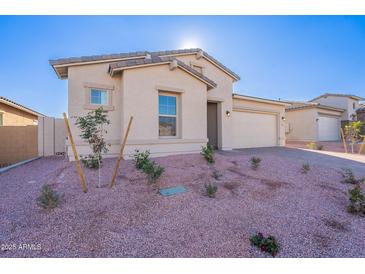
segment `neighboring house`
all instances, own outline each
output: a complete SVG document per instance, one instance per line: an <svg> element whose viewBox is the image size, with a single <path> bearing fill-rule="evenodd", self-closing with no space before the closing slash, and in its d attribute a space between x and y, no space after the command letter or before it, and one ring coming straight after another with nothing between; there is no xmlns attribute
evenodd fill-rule
<svg viewBox="0 0 365 274"><path fill-rule="evenodd" d="M36 157L38 153L37 128L39 117L43 117L44 115L8 99L0 96L0 167L8 165L24 160Z"/></svg>
<svg viewBox="0 0 365 274"><path fill-rule="evenodd" d="M324 94L309 101L311 102L320 103L320 104L329 106L344 109L344 111L341 117L341 125L342 127L350 121L354 120L356 116L356 111L359 107L359 101L363 100L365 99L358 96L349 94L347 94L326 93Z"/></svg>
<svg viewBox="0 0 365 274"><path fill-rule="evenodd" d="M238 75L201 49L189 49L157 52L140 52L50 60L51 64L59 78L68 80L68 113L77 149L82 156L90 152L88 145L79 138L80 133L75 124L75 118L101 106L108 111L108 116L111 122L106 138L111 145L109 156L116 156L130 116L134 117L125 152L127 157L131 155L135 149L148 150L155 156L174 154L199 152L208 141L217 148L224 150L236 148L285 145L285 126L284 119L286 103L239 95L233 95L233 83L241 79ZM73 159L70 147L67 155Z"/></svg>
<svg viewBox="0 0 365 274"><path fill-rule="evenodd" d="M346 109L319 104L321 103L295 102L291 102L290 106L286 108L286 139L289 141L336 141L340 139L340 132L341 120Z"/></svg>
<svg viewBox="0 0 365 274"><path fill-rule="evenodd" d="M365 135L365 104L360 104L360 105L356 112L357 114L357 120L362 121L363 125L362 123L361 134Z"/></svg>
<svg viewBox="0 0 365 274"><path fill-rule="evenodd" d="M38 116L43 116L43 114L37 112L19 104L4 97L0 96L0 126L17 126L38 125Z"/></svg>

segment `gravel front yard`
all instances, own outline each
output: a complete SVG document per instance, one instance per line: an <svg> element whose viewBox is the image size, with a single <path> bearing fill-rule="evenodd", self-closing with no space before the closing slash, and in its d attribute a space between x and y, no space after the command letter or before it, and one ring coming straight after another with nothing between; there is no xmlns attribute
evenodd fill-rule
<svg viewBox="0 0 365 274"><path fill-rule="evenodd" d="M307 174L300 173L303 161L284 157L275 153L268 154L242 150L217 153L215 165L210 165L198 154L165 157L154 159L166 169L156 186L148 185L144 174L136 170L132 161L122 161L116 187L110 189L106 186L110 181L116 159L105 159L102 176L105 187L96 189L97 172L84 168L90 191L86 194L82 193L74 164L57 157L43 158L0 174L0 242L4 248L15 244L15 249L0 252L0 257L270 257L249 244L249 237L256 232L275 235L282 248L276 257L365 257L365 218L349 214L346 210L348 202L347 191L350 187L342 183L341 170L315 163ZM59 192L64 193L64 200L59 207L51 211L39 208L35 202L44 183L50 184ZM177 186L184 185L189 191L176 196L162 197L157 192L157 187ZM204 195L204 184L216 181L212 176L214 170L223 175L217 180L218 190L216 198L209 198ZM253 154L263 158L257 171L250 169L249 160ZM41 244L35 248L19 248L20 244ZM365 177L365 171L356 175ZM346 166L351 167L346 160Z"/></svg>

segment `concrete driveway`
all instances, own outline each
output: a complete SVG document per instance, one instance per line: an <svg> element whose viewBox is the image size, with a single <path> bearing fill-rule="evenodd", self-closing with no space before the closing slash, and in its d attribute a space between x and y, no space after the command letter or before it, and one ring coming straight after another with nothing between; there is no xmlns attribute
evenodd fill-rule
<svg viewBox="0 0 365 274"><path fill-rule="evenodd" d="M238 149L231 152L218 152L221 153L244 153L249 155L262 157L266 155L273 155L289 159L296 161L308 162L314 164L331 167L336 169L349 168L353 170L354 172L365 175L365 156L356 154L347 154L338 152L320 151L309 150L297 148L279 147L269 147L267 148L260 148Z"/></svg>

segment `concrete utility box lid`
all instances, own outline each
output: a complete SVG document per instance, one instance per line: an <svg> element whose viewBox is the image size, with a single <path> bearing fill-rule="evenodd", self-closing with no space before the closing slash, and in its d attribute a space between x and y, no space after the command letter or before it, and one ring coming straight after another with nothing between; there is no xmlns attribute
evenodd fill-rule
<svg viewBox="0 0 365 274"><path fill-rule="evenodd" d="M185 187L181 186L175 186L177 187L164 188L159 190L160 194L163 196L170 196L175 195L181 193L187 192L187 189Z"/></svg>

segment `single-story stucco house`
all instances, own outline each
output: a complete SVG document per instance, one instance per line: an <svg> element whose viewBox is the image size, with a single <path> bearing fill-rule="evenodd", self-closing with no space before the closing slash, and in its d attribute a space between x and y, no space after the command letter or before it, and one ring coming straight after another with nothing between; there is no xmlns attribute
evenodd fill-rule
<svg viewBox="0 0 365 274"><path fill-rule="evenodd" d="M116 156L119 150L122 136L124 136L130 116L134 117L124 156L129 157L135 149L149 150L153 156L198 152L209 142L218 149L229 150L236 148L275 146L285 146L285 108L288 104L278 101L233 94L233 83L241 79L238 75L201 49L188 49L156 52L139 52L70 58L51 60L50 63L59 78L68 80L68 114L77 149L82 156L90 152L88 145L79 138L79 131L75 125L75 118L101 106L108 111L108 116L111 122L106 138L111 145L108 156ZM67 155L72 160L73 156L69 147Z"/></svg>
<svg viewBox="0 0 365 274"><path fill-rule="evenodd" d="M340 140L340 128L342 127L350 121L356 119L356 111L359 107L359 101L364 100L361 97L353 95L345 94L325 93L307 102L287 102L291 104L286 109L286 137L288 141L336 141Z"/></svg>
<svg viewBox="0 0 365 274"><path fill-rule="evenodd" d="M44 116L44 115L7 98L0 96L0 168L6 166L25 160L37 157L37 149L38 145L37 136L37 130L38 120Z"/></svg>

